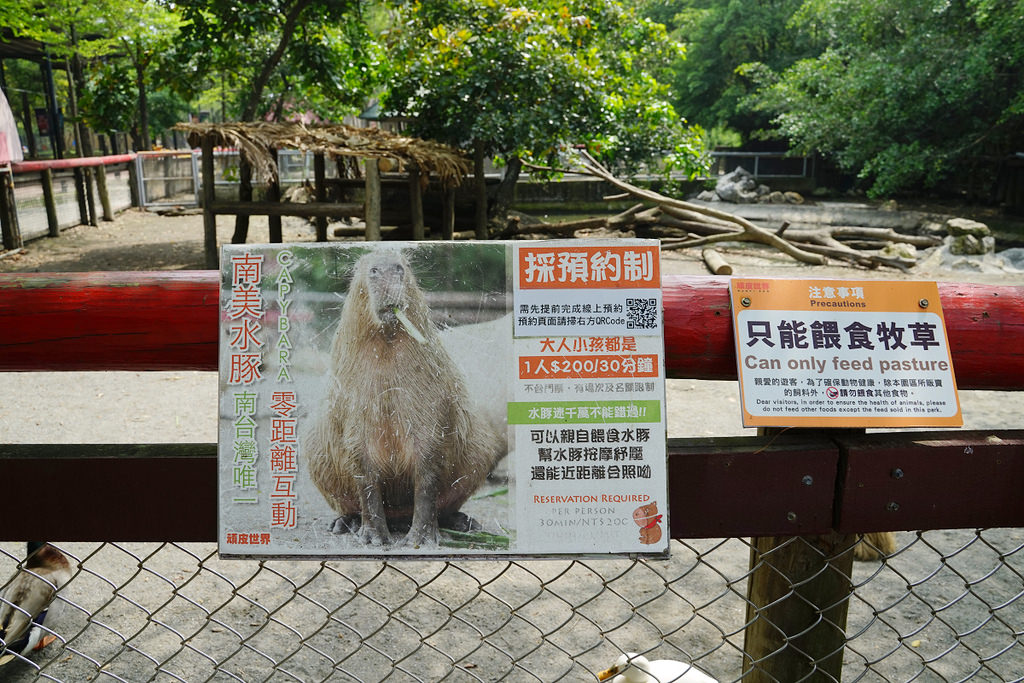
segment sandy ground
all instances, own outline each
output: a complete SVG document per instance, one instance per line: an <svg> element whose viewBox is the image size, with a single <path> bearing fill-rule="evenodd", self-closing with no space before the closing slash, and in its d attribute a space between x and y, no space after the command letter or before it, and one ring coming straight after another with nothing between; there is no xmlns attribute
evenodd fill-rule
<svg viewBox="0 0 1024 683"><path fill-rule="evenodd" d="M1012 642L1024 623L1024 609L1017 600L1002 611L1014 613L1009 634L989 606L1024 592L1024 534L1020 530L986 531L985 543L974 542L974 531L932 532L925 538L900 533L901 557L885 565L861 566L855 582L871 582L872 596L856 600L851 612L851 632L864 629L847 654L847 672L866 676L863 680L908 680L925 669L924 680L960 678L979 666L974 651L987 655L1008 647L979 680L1010 680L1024 670L1024 649ZM215 372L81 373L10 373L0 376L0 443L214 442L217 434L217 382ZM584 623L556 647L527 648L520 658L542 679L592 680L590 673L611 663L616 648L640 650L658 646L659 602L670 600L668 611L694 613L695 622L666 639L658 656L700 656L699 664L724 680L736 679L742 636L722 634L741 630L743 588L735 583L746 572L747 546L739 541L673 543L673 560L651 568L656 580L629 599L636 605L648 591L665 593L660 576L680 577L637 626L607 626L595 606L572 609L568 617ZM22 253L0 258L0 272L186 269L202 268L202 216L160 217L129 210L112 223L69 229L60 238L31 241ZM186 681L215 675L208 660L180 648L181 638L146 640L148 622L123 606L111 606L109 584L95 576L128 576L153 545L140 544L98 548L93 544L69 544L69 549L90 568L67 588L70 602L104 612L128 639L138 628L140 651L179 653L166 669ZM77 609L63 618L81 628L78 642L35 656L57 680L85 680L100 668L126 680L165 679L149 658L94 634L98 628ZM750 434L740 424L736 383L668 380L669 437ZM147 588L163 596L165 583L190 585L199 604L225 602L240 620L258 621L251 605L235 606L235 591L222 599L223 586L204 588L196 565L222 573L242 585L255 564L216 561L213 546L198 544L163 551ZM761 249L722 249L740 276L906 278L896 271L867 271L838 266L810 268ZM1021 399L1016 394L965 390L961 396L966 429L1020 428ZM564 596L586 603L585 592L624 571L621 562L529 564L529 575L555 581L565 571ZM993 553L1015 568L985 583L997 595L965 611L964 624L949 628L942 618L932 631L920 625L935 622L934 603L960 606L963 583L989 574ZM1024 284L1024 274L934 271L911 272L918 279ZM317 593L331 577L353 587L381 565L347 566L342 580L327 570L341 563L329 563L305 589ZM665 252L662 271L669 274L707 274L696 253ZM878 619L879 607L902 603L909 583L914 583L924 618L911 609ZM345 664L349 676L375 680L392 673L390 663L375 664L369 659L363 664ZM0 577L8 575L23 552L22 543L0 542ZM244 680L267 676L266 660L245 661L239 654L231 665ZM296 677L318 680L330 674L331 666L319 660L297 664ZM312 229L304 222L286 218L285 241L311 241ZM538 613L526 621L547 623L565 611L564 599L546 607L536 600ZM486 650L469 650L473 675L489 681L497 677L484 666ZM433 679L443 670L443 660L407 675L394 673L394 680ZM963 632L980 619L984 624L966 647L948 631ZM2 672L12 680L32 680L32 670L19 663ZM462 584L454 579L437 600L453 605ZM249 242L267 240L266 222L256 219ZM224 629L209 624L195 635L216 641ZM459 642L430 644L448 654L463 656ZM229 241L232 223L223 217L217 225L220 241ZM523 636L508 632L504 650L515 652ZM267 587L267 591L294 591L293 579ZM496 572L476 562L467 571L491 575ZM210 651L231 652L234 643L204 646ZM953 576L945 576L954 563L939 559L946 552L957 556ZM912 648L895 636L911 633L918 642ZM82 642L94 643L86 653L72 646ZM917 579L930 576L937 579L917 588ZM582 655L569 659L558 648ZM508 680L526 679L513 671ZM159 608L162 597L149 600Z"/></svg>

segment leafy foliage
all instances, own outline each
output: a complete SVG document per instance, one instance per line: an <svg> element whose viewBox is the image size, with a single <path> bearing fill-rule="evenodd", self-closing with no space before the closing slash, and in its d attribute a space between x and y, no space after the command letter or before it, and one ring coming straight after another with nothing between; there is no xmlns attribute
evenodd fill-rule
<svg viewBox="0 0 1024 683"><path fill-rule="evenodd" d="M686 45L686 59L672 62L675 107L705 128L733 129L746 138L768 123L769 118L745 105L745 99L757 87L740 67L747 62L761 62L777 72L801 58L812 56L817 52L813 35L788 30L787 24L802 0L774 0L754 3L737 0L648 0L643 3L644 12L669 26L672 38Z"/></svg>
<svg viewBox="0 0 1024 683"><path fill-rule="evenodd" d="M775 128L806 152L819 151L831 154L842 167L859 173L874 196L933 187L974 156L1010 150L1024 140L1024 100L1020 87L1024 73L1024 33L1020 29L1024 2L991 0L909 0L899 3L853 0L807 0L794 18L791 29L827 37L829 47L815 58L801 60L778 74L769 69L760 68L762 87L756 102L761 109L774 115Z"/></svg>
<svg viewBox="0 0 1024 683"><path fill-rule="evenodd" d="M416 134L464 147L479 146L486 154L555 164L566 144L587 143L606 160L632 168L658 154L686 173L698 173L702 163L699 135L679 117L669 103L667 87L661 79L665 64L679 54L677 45L669 39L662 25L643 18L622 3L609 0L579 1L532 0L528 2L489 0L484 2L428 0L405 6L391 38L395 71L384 108L394 115L410 118Z"/></svg>
<svg viewBox="0 0 1024 683"><path fill-rule="evenodd" d="M185 21L169 59L173 73L166 74L178 92L191 99L205 89L220 86L230 95L232 114L245 120L266 117L279 117L285 112L315 111L323 118L339 118L361 104L377 84L383 55L368 31L360 2L345 0L267 0L239 3L229 0L186 0L176 3Z"/></svg>

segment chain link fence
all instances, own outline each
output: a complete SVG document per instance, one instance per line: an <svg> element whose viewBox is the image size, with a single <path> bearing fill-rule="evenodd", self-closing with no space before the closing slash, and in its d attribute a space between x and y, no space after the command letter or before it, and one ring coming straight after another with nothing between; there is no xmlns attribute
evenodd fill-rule
<svg viewBox="0 0 1024 683"><path fill-rule="evenodd" d="M3 680L227 681L591 681L623 651L643 652L650 658L687 660L722 681L749 679L758 674L744 671L744 632L749 619L762 619L746 598L753 546L744 538L673 541L669 560L395 561L221 561L209 544L60 544L76 571L61 591L44 626L58 638L52 645L0 668ZM981 529L897 533L897 550L884 561L854 563L843 667L844 681L1017 681L1024 671L1024 529ZM25 554L23 544L0 543L0 576L11 577ZM786 543L808 543L797 536ZM818 672L813 680L832 680Z"/></svg>

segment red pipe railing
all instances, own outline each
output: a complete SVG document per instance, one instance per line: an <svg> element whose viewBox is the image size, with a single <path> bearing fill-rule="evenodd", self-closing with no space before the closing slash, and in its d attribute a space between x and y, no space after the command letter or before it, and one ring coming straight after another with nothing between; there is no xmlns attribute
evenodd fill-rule
<svg viewBox="0 0 1024 683"><path fill-rule="evenodd" d="M34 172L39 172L49 169L54 170L101 166L122 163L132 162L137 156L133 153L117 155L94 156L47 160L26 161L11 163L13 173Z"/></svg>
<svg viewBox="0 0 1024 683"><path fill-rule="evenodd" d="M1 275L0 285L0 371L67 370L217 370L218 273L213 271L161 271L157 272L34 273ZM960 389L1024 390L1024 286L939 283L939 288L957 381ZM667 377L735 381L736 370L727 278L708 276L665 276L663 283Z"/></svg>

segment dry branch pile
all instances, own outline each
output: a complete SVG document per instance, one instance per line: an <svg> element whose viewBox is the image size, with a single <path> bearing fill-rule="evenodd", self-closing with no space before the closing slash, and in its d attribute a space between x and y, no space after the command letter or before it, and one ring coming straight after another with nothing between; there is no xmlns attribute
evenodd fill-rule
<svg viewBox="0 0 1024 683"><path fill-rule="evenodd" d="M270 182L278 177L274 151L280 149L290 149L324 154L333 159L348 157L383 159L398 159L418 168L422 172L437 175L444 187L456 187L472 168L471 160L457 149L435 142L395 134L375 128L356 128L341 124L304 124L297 122L247 122L239 123L205 124L186 123L178 124L175 129L187 132L191 146L198 147L204 137L212 137L213 145L238 148L243 157L252 167L256 178L263 182Z"/></svg>
<svg viewBox="0 0 1024 683"><path fill-rule="evenodd" d="M581 167L571 171L600 178L625 192L607 199L621 199L631 196L642 202L615 216L552 224L514 226L515 233L546 232L558 234L574 234L579 230L605 229L634 232L637 236L661 238L663 249L699 247L725 242L753 242L770 246L802 262L819 265L825 264L829 258L846 261L867 268L882 266L905 269L915 263L914 256L891 249L893 244L905 244L914 247L929 247L941 244L941 238L929 235L907 235L888 228L850 226L801 227L790 229L789 223L768 227L719 209L666 196L656 192L637 187L616 177L586 152L579 152Z"/></svg>

